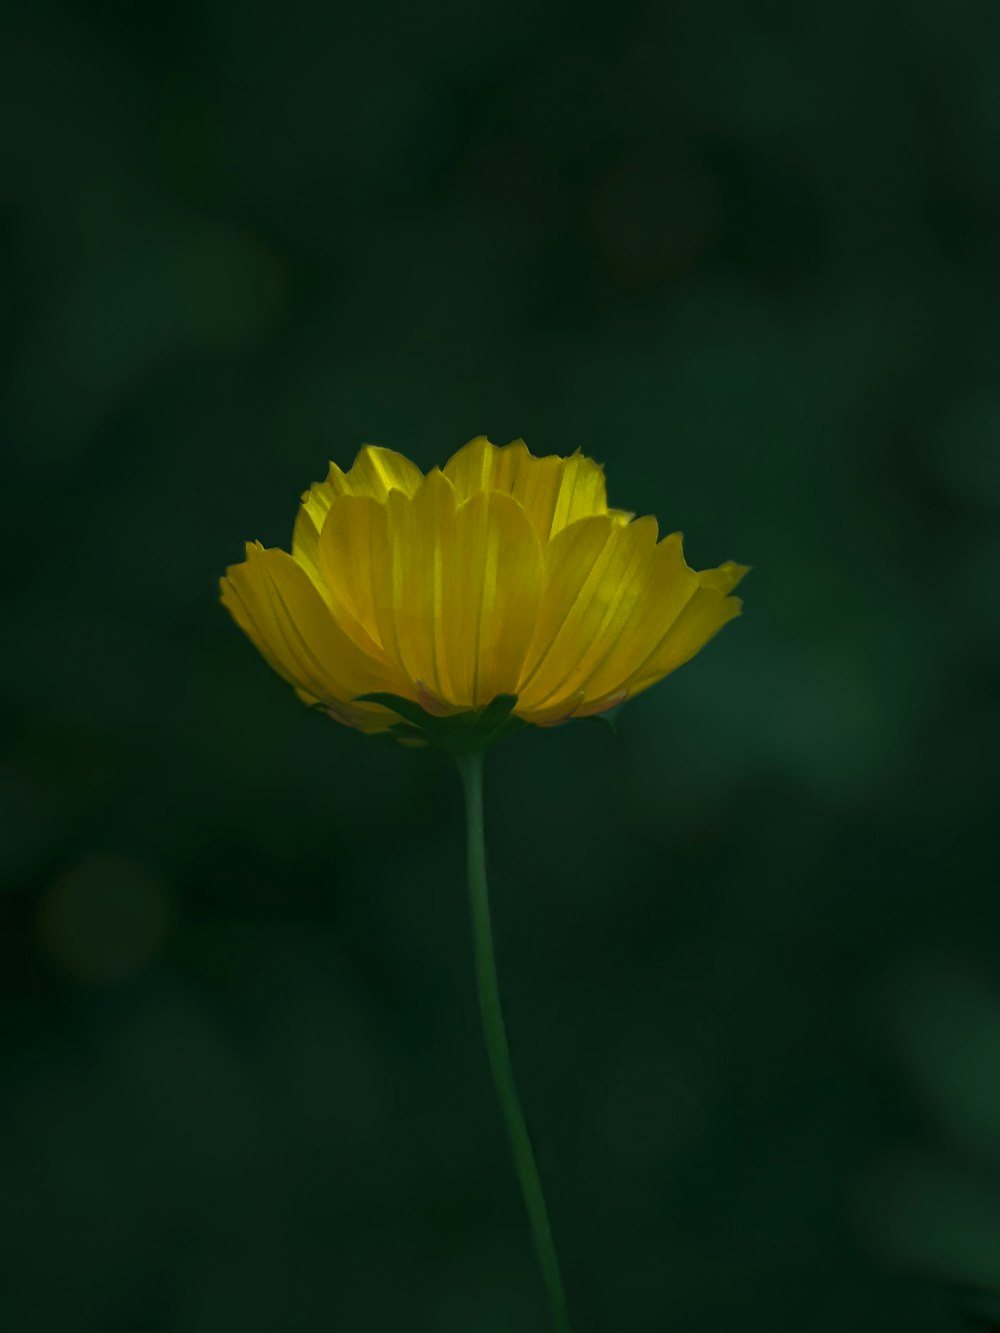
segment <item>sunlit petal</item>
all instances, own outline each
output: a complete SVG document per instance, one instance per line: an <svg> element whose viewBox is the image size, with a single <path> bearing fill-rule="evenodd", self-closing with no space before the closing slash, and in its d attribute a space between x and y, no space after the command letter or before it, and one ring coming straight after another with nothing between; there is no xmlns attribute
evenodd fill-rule
<svg viewBox="0 0 1000 1333"><path fill-rule="evenodd" d="M406 694L406 681L395 669L358 647L337 622L309 576L288 553L254 544L247 547L247 562L228 569L224 596L228 606L238 602L239 610L253 630L246 630L280 673L312 697L323 702L346 703L363 693L380 690Z"/></svg>
<svg viewBox="0 0 1000 1333"><path fill-rule="evenodd" d="M334 499L345 495L368 496L383 503L391 489L413 494L422 480L420 469L402 454L378 446L364 445L352 466L345 474L336 464L331 462L326 480L315 484L304 494L293 532L292 553L301 563L313 568L317 566L317 547L319 537Z"/></svg>
<svg viewBox="0 0 1000 1333"><path fill-rule="evenodd" d="M599 464L579 453L565 459L557 456L534 457L520 439L500 448L481 436L470 441L445 464L443 471L453 484L460 503L479 491L496 490L511 495L525 510L539 539L543 543L576 519L608 512L604 474ZM624 522L631 516L615 510Z"/></svg>

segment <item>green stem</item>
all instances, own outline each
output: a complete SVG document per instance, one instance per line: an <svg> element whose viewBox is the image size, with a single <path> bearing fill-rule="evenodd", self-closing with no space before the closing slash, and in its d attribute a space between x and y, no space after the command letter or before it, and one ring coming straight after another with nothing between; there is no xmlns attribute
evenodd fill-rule
<svg viewBox="0 0 1000 1333"><path fill-rule="evenodd" d="M483 808L483 752L471 751L456 755L465 791L468 839L468 877L476 974L480 1008L491 1070L532 1232L536 1254L548 1294L554 1329L559 1333L570 1333L568 1314L549 1219L533 1149L516 1088L502 1009L494 953L486 871Z"/></svg>

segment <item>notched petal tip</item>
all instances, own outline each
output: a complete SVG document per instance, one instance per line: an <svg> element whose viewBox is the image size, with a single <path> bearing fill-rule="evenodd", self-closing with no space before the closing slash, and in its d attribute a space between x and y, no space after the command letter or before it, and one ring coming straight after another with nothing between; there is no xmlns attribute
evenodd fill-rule
<svg viewBox="0 0 1000 1333"><path fill-rule="evenodd" d="M353 474L357 468L366 480L374 476L381 478L382 483L387 489L393 487L408 489L411 483L422 474L416 464L398 451L380 445L365 443L360 447L348 475Z"/></svg>
<svg viewBox="0 0 1000 1333"><path fill-rule="evenodd" d="M582 447L578 446L571 454L566 456L566 461L580 459L584 460L600 471L603 476L605 469L604 463L598 460L591 455L585 453Z"/></svg>
<svg viewBox="0 0 1000 1333"><path fill-rule="evenodd" d="M224 572L219 581L220 587L224 592L227 584L232 585L234 575L239 572L246 571L251 562L254 552L262 548L259 542L248 541L244 542L244 559L240 561L233 561L225 567Z"/></svg>
<svg viewBox="0 0 1000 1333"><path fill-rule="evenodd" d="M701 586L711 588L723 594L727 594L740 583L745 576L751 571L751 567L728 561L714 569L699 572L699 578Z"/></svg>
<svg viewBox="0 0 1000 1333"><path fill-rule="evenodd" d="M424 502L430 497L450 497L454 502L455 496L455 489L451 479L441 467L435 466L423 477L412 498L416 500L420 497Z"/></svg>
<svg viewBox="0 0 1000 1333"><path fill-rule="evenodd" d="M501 447L493 444L481 434L470 441L445 462L443 472L453 483L460 503L476 492L504 492L523 507L543 543L580 518L608 512L603 466L578 450L568 457L553 454L540 456L532 455L523 440L519 439Z"/></svg>

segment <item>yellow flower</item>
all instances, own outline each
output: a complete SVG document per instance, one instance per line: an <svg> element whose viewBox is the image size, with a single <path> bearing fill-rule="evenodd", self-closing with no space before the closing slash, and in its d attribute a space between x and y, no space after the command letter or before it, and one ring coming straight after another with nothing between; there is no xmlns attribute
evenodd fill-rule
<svg viewBox="0 0 1000 1333"><path fill-rule="evenodd" d="M643 691L691 658L742 606L729 594L747 569L732 562L698 573L686 565L679 532L658 541L656 520L608 508L602 467L586 456L533 458L521 440L499 448L479 436L425 477L411 461L388 449L365 446L346 474L332 463L327 479L304 494L290 553L248 543L246 562L230 567L221 582L223 603L272 667L310 704L321 705L338 721L369 731L383 731L401 720L383 704L357 700L373 693L392 694L440 717L482 709L499 696L516 696L513 715L541 726L600 713Z"/></svg>

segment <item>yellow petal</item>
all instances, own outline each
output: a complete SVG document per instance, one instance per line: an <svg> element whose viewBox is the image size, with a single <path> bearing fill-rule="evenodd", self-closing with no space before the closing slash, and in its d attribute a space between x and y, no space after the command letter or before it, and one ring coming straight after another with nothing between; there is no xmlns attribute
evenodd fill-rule
<svg viewBox="0 0 1000 1333"><path fill-rule="evenodd" d="M622 597L618 615L606 630L604 651L592 662L592 668L581 682L585 690L585 699L577 715L587 715L614 704L607 699L621 694L625 684L656 648L699 586L699 577L684 561L681 533L674 533L663 539L651 552L649 561L638 573L632 585Z"/></svg>
<svg viewBox="0 0 1000 1333"><path fill-rule="evenodd" d="M479 708L501 694L516 693L523 663L534 633L542 594L542 555L538 539L524 510L513 498L498 492L476 494L457 510L454 553L450 568L461 575L445 582L444 596L446 660L455 702Z"/></svg>
<svg viewBox="0 0 1000 1333"><path fill-rule="evenodd" d="M324 702L317 700L306 691L296 687L296 693L300 700L308 706L321 706L331 719L369 734L384 732L401 720L397 714L380 705L365 703L353 703L349 704Z"/></svg>
<svg viewBox="0 0 1000 1333"><path fill-rule="evenodd" d="M503 493L479 493L459 508L450 482L435 469L412 499L397 491L387 496L385 540L372 541L366 561L371 583L371 614L382 651L410 682L409 694L431 712L480 707L499 694L513 692L535 623L541 587L541 552L527 517L517 503ZM337 501L328 522L331 533L344 501Z"/></svg>
<svg viewBox="0 0 1000 1333"><path fill-rule="evenodd" d="M364 495L384 504L389 492L396 489L412 496L422 480L420 469L404 456L394 451L377 446L364 445L350 470L345 473L334 463L330 463L327 479L312 486L304 495L293 533L292 552L297 560L309 567L316 568L318 539L333 500L342 495Z"/></svg>
<svg viewBox="0 0 1000 1333"><path fill-rule="evenodd" d="M729 561L714 569L701 571L699 578L702 586L713 588L723 594L728 594L742 579L750 570L749 566L742 565Z"/></svg>
<svg viewBox="0 0 1000 1333"><path fill-rule="evenodd" d="M247 547L247 562L228 569L223 596L235 617L271 664L309 696L328 704L349 703L356 695L375 691L406 692L404 680L384 662L361 650L339 625L305 570L286 552L254 545Z"/></svg>
<svg viewBox="0 0 1000 1333"><path fill-rule="evenodd" d="M736 585L748 568L731 564L699 574L699 585L658 646L626 683L631 696L650 686L689 660L727 623L741 613L742 600L727 595L728 589Z"/></svg>
<svg viewBox="0 0 1000 1333"><path fill-rule="evenodd" d="M725 595L746 572L746 567L731 563L697 574L683 560L681 533L672 534L657 545L645 564L626 559L632 533L644 520L623 531L606 533L606 542L598 553L598 520L593 520L564 533L547 552L547 569L553 572L540 617L540 626L559 619L556 601L572 606L536 676L522 684L517 714L539 725L600 713L648 687L694 655L722 625L739 612L740 602ZM617 595L610 591L617 581Z"/></svg>
<svg viewBox="0 0 1000 1333"><path fill-rule="evenodd" d="M576 718L590 717L606 711L626 701L629 696L628 689L619 689L597 700L585 701L584 690L578 690L556 704L534 710L524 719L537 726L555 726ZM518 716L522 715L520 709L514 709Z"/></svg>
<svg viewBox="0 0 1000 1333"><path fill-rule="evenodd" d="M519 705L514 711L516 715L536 726L555 726L560 725L576 715L583 702L584 694L583 690L579 690L555 703L544 707L538 707L526 710Z"/></svg>
<svg viewBox="0 0 1000 1333"><path fill-rule="evenodd" d="M398 489L388 494L384 504L364 496L344 496L334 501L320 541L320 565L333 602L348 609L417 693L419 683L436 692L441 680L434 663L436 646L434 618L428 614L428 583L432 592L444 578L441 552L443 543L450 540L455 507L450 485L437 473L437 481L421 487L422 503L419 512L411 498ZM441 524L441 540L435 543L434 522ZM428 531L422 533L419 519L426 516Z"/></svg>
<svg viewBox="0 0 1000 1333"><path fill-rule="evenodd" d="M320 539L319 556L322 575L332 603L345 624L350 616L408 681L417 699L432 712L437 701L450 696L450 687L442 662L441 638L443 631L442 589L455 570L450 556L454 546L455 499L450 485L437 470L419 488L416 500L395 489L382 504L367 496L343 496L334 500Z"/></svg>
<svg viewBox="0 0 1000 1333"><path fill-rule="evenodd" d="M394 613L395 649L402 668L414 683L422 705L430 712L446 712L459 701L460 689L453 680L450 641L452 611L447 602L447 586L465 573L456 560L458 536L457 505L453 487L439 469L432 469L411 501L395 501L390 509L393 568L397 572L398 586Z"/></svg>
<svg viewBox="0 0 1000 1333"><path fill-rule="evenodd" d="M566 459L557 456L533 457L521 439L499 448L480 435L469 442L446 463L443 472L453 484L460 504L479 491L495 490L509 494L523 506L542 544L577 519L608 512L603 470L598 463L578 453ZM631 516L615 510L625 522Z"/></svg>
<svg viewBox="0 0 1000 1333"><path fill-rule="evenodd" d="M398 490L408 495L413 495L423 480L423 476L416 464L398 452L383 447L366 445L360 451L352 467L342 478L345 493L371 496L377 500L384 501L391 490Z"/></svg>
<svg viewBox="0 0 1000 1333"><path fill-rule="evenodd" d="M297 686L305 697L303 702L316 703L316 695L301 689L296 679L294 663L275 624L266 599L262 598L259 582L252 577L250 561L253 544L247 543L247 562L229 566L220 582L221 600L238 626L247 635L270 666L287 682Z"/></svg>
<svg viewBox="0 0 1000 1333"><path fill-rule="evenodd" d="M518 715L526 717L552 709L581 690L592 673L597 670L629 620L638 595L645 589L655 550L656 524L650 517L625 526L608 514L580 520L557 534L544 551L544 590L537 628L519 687Z"/></svg>
<svg viewBox="0 0 1000 1333"><path fill-rule="evenodd" d="M384 558L388 540L388 506L368 496L348 494L334 498L319 538L317 554L321 586L334 616L360 647L377 655L382 648L382 639L375 604L372 572L373 562Z"/></svg>

